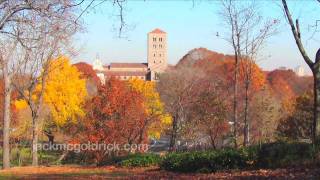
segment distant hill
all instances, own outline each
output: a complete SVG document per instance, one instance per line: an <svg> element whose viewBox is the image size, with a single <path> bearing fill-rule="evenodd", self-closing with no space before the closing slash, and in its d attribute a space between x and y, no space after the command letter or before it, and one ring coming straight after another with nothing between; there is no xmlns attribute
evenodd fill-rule
<svg viewBox="0 0 320 180"><path fill-rule="evenodd" d="M204 70L210 76L214 73L222 76L226 76L226 80L232 81L233 77L234 56L230 55L227 55L206 49L207 48L196 48L191 50L185 55L180 59L175 68L186 66L188 67L195 66L199 67ZM311 76L307 76L303 77L298 76L291 70L284 70L276 69L271 71L262 71L265 75L267 83L270 87L275 95L281 98L288 98L300 95L306 91L312 89L313 85L313 80Z"/></svg>
<svg viewBox="0 0 320 180"><path fill-rule="evenodd" d="M205 48L199 47L201 48L196 48L191 50L185 55L180 59L176 66L178 67L181 66L191 66L195 64L199 63L199 61L221 61L231 57L232 56L222 54L214 51L209 50Z"/></svg>

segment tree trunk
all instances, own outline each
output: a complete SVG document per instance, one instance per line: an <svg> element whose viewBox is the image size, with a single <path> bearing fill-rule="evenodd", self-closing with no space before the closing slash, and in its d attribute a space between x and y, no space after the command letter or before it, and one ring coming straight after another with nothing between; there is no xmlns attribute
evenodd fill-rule
<svg viewBox="0 0 320 180"><path fill-rule="evenodd" d="M210 135L211 145L213 149L216 149L216 146L215 139L212 134L211 129L209 133L210 133Z"/></svg>
<svg viewBox="0 0 320 180"><path fill-rule="evenodd" d="M248 112L249 100L248 96L249 86L249 82L246 82L245 87L245 102L244 119L244 137L243 146L245 146L249 145L249 138L250 140L249 133L249 129Z"/></svg>
<svg viewBox="0 0 320 180"><path fill-rule="evenodd" d="M54 136L51 130L47 130L49 131L44 131L44 133L47 137L48 138L48 142L49 144L53 144L54 142Z"/></svg>
<svg viewBox="0 0 320 180"><path fill-rule="evenodd" d="M169 151L171 151L171 152L175 150L175 145L177 133L177 117L175 116L173 116L172 128L171 139L170 137Z"/></svg>
<svg viewBox="0 0 320 180"><path fill-rule="evenodd" d="M238 56L236 52L235 59L235 64L234 81L234 93L233 110L233 127L234 125L233 131L233 135L234 147L237 148L237 130L238 118L237 113L238 115L238 102L237 98L238 94Z"/></svg>
<svg viewBox="0 0 320 180"><path fill-rule="evenodd" d="M312 129L312 139L314 143L318 141L320 136L320 70L316 69L313 71L314 81L314 115Z"/></svg>
<svg viewBox="0 0 320 180"><path fill-rule="evenodd" d="M48 137L49 144L54 144L54 135L51 134L50 136L48 133L47 137Z"/></svg>
<svg viewBox="0 0 320 180"><path fill-rule="evenodd" d="M38 143L38 129L37 116L37 112L36 114L33 110L32 113L32 166L38 166L38 145L37 147Z"/></svg>
<svg viewBox="0 0 320 180"><path fill-rule="evenodd" d="M3 120L3 169L7 169L10 168L10 119L10 113L11 93L11 86L10 77L8 73L7 65L5 64L3 69L4 87L4 93Z"/></svg>
<svg viewBox="0 0 320 180"><path fill-rule="evenodd" d="M312 71L313 72L314 82L314 109L313 111L314 115L312 127L312 140L315 144L320 135L320 119L319 115L320 109L320 79L320 49L317 50L315 62L313 62L307 54L301 41L301 34L299 26L299 22L297 18L296 20L296 24L295 26L288 7L286 1L287 0L282 0L282 2L286 16L290 25L293 36L296 42L296 44L304 60L308 65Z"/></svg>

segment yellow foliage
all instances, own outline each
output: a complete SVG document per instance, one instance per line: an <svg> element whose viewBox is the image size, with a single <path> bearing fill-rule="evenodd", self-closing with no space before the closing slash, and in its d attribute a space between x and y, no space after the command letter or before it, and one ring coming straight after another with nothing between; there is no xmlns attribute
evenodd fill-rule
<svg viewBox="0 0 320 180"><path fill-rule="evenodd" d="M44 91L44 101L50 109L53 119L58 126L63 126L67 121L76 122L78 117L84 116L84 111L81 109L87 94L86 89L86 83L84 79L80 79L80 73L77 68L71 65L68 58L62 56L51 61L49 67L48 76L46 84Z"/></svg>
<svg viewBox="0 0 320 180"><path fill-rule="evenodd" d="M162 116L161 120L162 124L169 125L171 125L172 121L172 117L168 114L166 114Z"/></svg>
<svg viewBox="0 0 320 180"><path fill-rule="evenodd" d="M131 87L135 90L139 92L144 96L145 100L144 103L145 101L146 112L149 117L148 118L156 119L157 121L152 122L148 129L148 135L155 138L160 138L160 134L165 127L171 124L172 120L170 115L166 114L164 111L164 105L161 101L159 93L156 90L155 86L155 82L147 81L142 80L137 78L133 78L128 80L128 82Z"/></svg>
<svg viewBox="0 0 320 180"><path fill-rule="evenodd" d="M17 100L15 101L14 102L15 107L17 110L21 110L24 109L28 106L26 101L24 100Z"/></svg>

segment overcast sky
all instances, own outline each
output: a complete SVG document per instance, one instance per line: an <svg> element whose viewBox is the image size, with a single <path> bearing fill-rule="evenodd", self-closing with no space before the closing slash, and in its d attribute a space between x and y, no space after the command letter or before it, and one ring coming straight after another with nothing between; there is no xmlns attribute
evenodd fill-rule
<svg viewBox="0 0 320 180"><path fill-rule="evenodd" d="M119 10L111 4L105 3L92 10L82 16L85 28L85 32L78 34L75 39L75 44L80 50L78 56L74 58L74 62L84 61L91 64L98 54L104 64L108 64L111 62L147 62L147 50L146 46L147 38L147 33L158 27L168 33L168 60L170 64L174 64L178 62L180 58L193 48L203 47L221 53L228 54L232 53L231 47L222 37L227 36L227 30L218 14L220 8L219 1L194 1L196 2L179 0L173 1L148 0L144 1L134 0L129 0L125 5L124 18L127 25L123 34L124 38L117 38L118 33L119 21L117 15ZM259 63L263 69L268 70L274 69L281 66L285 66L291 68L301 65L307 68L296 46L289 27L284 18L279 1L264 1L260 0L260 10L264 17L275 19L280 19L281 23L278 28L278 33L269 40L261 55ZM320 22L318 22L318 27L316 35L311 39L310 38L316 24L316 20L320 20L320 4L313 0L293 0L289 2L289 6L295 18L299 16L301 29L305 46L311 57L314 58L316 51L320 46ZM215 36L218 31L219 37Z"/></svg>

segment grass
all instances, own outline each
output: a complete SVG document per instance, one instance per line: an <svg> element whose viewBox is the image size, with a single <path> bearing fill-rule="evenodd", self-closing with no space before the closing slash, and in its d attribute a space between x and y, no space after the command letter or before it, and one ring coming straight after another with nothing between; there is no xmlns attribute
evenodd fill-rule
<svg viewBox="0 0 320 180"><path fill-rule="evenodd" d="M79 177L84 178L91 178L97 176L110 178L115 177L123 177L128 176L128 177L132 174L128 171L122 170L121 171L117 170L115 171L113 166L107 167L102 167L98 168L94 167L69 166L63 166L41 167L32 167L29 166L25 167L14 167L8 170L1 170L0 173L0 179L28 179L28 177L37 178L75 178Z"/></svg>
<svg viewBox="0 0 320 180"><path fill-rule="evenodd" d="M313 167L308 169L304 167L299 168L269 169L250 170L242 171L238 170L230 171L223 171L209 174L197 173L177 173L161 170L157 167L141 168L124 168L112 166L97 167L89 166L69 166L33 167L28 166L24 167L14 167L8 170L0 170L0 180L5 179L74 179L78 180L99 179L167 179L269 179L320 179L320 168Z"/></svg>

